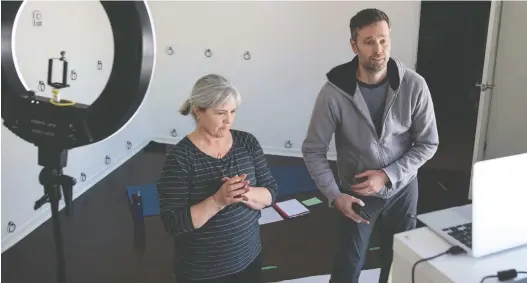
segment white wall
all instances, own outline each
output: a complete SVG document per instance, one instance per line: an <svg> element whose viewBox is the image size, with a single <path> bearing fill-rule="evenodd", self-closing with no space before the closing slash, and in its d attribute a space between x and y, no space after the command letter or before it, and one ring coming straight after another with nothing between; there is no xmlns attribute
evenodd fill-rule
<svg viewBox="0 0 527 283"><path fill-rule="evenodd" d="M375 6L387 12L393 23L393 54L411 67L415 67L419 21L420 2L194 2L157 1L149 4L156 30L158 52L153 80L146 103L125 129L105 141L70 151L68 165L64 171L79 180L74 189L74 197L80 195L142 148L150 139L173 144L192 130L193 121L178 114L179 105L188 97L193 83L201 76L211 72L219 73L236 83L243 95L244 103L239 110L235 127L249 131L256 135L267 153L299 156L300 148L311 112L313 102L330 68L351 59L352 53L349 44L349 18L363 8ZM62 91L62 97L89 104L98 97L108 78L113 52L112 34L106 15L98 2L53 2L35 1L27 4L21 12L15 35L15 51L21 77L29 87L37 90L38 81L46 79L47 58L57 56L64 50L78 76L69 89ZM37 148L17 138L2 125L2 229L7 229L8 221L13 221L17 226L14 233L2 232L2 251L6 250L50 217L49 204L34 212L33 204L44 192L38 181ZM41 10L43 22L41 27L33 27L32 14L34 10ZM97 60L103 61L103 71L96 70ZM203 51L208 48L212 50L212 57L206 58ZM245 51L250 51L251 59L247 61L242 58ZM105 155L111 155L112 163L105 166ZM169 45L175 52L170 56L164 52ZM126 150L127 140L133 141L133 149ZM291 141L292 149L283 148L287 140ZM179 135L174 138L169 134L175 128ZM83 171L88 176L85 182L80 181ZM39 95L51 96L49 88Z"/></svg>
<svg viewBox="0 0 527 283"><path fill-rule="evenodd" d="M239 87L244 101L238 111L235 127L252 132L259 139L266 153L279 155L300 156L300 149L309 121L313 103L319 90L326 79L325 75L332 67L350 60L353 56L349 43L349 21L351 16L363 8L376 7L386 11L393 23L393 55L399 57L405 63L414 68L416 60L419 23L420 3L415 1L401 2L298 2L294 1L274 2L200 2L159 1L149 3L157 25L156 29L159 55L157 70L151 93L152 109L151 123L155 141L175 143L192 130L194 125L190 118L179 115L178 108L188 96L195 81L201 76L214 71L225 76ZM212 58L204 57L204 49L212 50ZM174 52L172 56L162 52L170 46ZM245 51L250 51L251 59L247 61L243 57ZM176 129L179 135L174 139L170 134L172 129ZM293 146L288 149L283 146L289 140Z"/></svg>
<svg viewBox="0 0 527 283"><path fill-rule="evenodd" d="M39 95L51 97L51 89L47 86L44 92L38 92L38 82L47 80L47 59L51 57L60 57L60 51L65 50L70 66L77 74L77 80L69 80L71 87L61 91L61 97L83 103L90 104L98 97L107 82L113 58L113 37L107 16L100 3L95 1L77 2L52 2L36 1L27 3L20 13L14 34L15 61L18 65L19 76L26 86L36 91ZM35 229L51 216L48 203L35 212L32 205L43 195L43 187L39 184L38 177L41 168L37 163L37 148L17 137L2 125L2 158L1 188L2 192L2 252L10 247ZM68 165L63 172L77 179L77 183L74 187L75 198L84 192L115 169L145 146L151 140L148 122L148 107L143 105L125 128L104 141L69 151ZM40 9L42 16L42 27L33 27L32 12ZM12 233L6 232L10 221L16 224L16 230ZM108 165L104 164L106 155L110 156L112 162ZM97 69L98 59L104 63L101 71ZM81 173L86 173L86 180L81 182ZM126 148L129 140L132 144L132 149Z"/></svg>
<svg viewBox="0 0 527 283"><path fill-rule="evenodd" d="M505 156L527 152L527 112L525 108L527 104L527 92L525 88L525 82L527 82L527 71L525 67L527 63L527 54L517 51L527 44L527 35L524 30L527 20L523 18L527 11L527 2L505 1L503 3L497 51L494 87L492 94L489 125L487 136L487 147L485 159L495 158Z"/></svg>

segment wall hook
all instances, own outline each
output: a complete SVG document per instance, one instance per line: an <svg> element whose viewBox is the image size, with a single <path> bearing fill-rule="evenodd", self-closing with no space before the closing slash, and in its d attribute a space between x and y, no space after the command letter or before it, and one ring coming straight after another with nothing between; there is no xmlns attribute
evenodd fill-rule
<svg viewBox="0 0 527 283"><path fill-rule="evenodd" d="M86 181L86 175L83 171L83 173L81 173L81 178L80 178L82 182Z"/></svg>
<svg viewBox="0 0 527 283"><path fill-rule="evenodd" d="M9 220L7 227L7 232L9 233L13 233L16 229L16 224L14 222L10 221Z"/></svg>
<svg viewBox="0 0 527 283"><path fill-rule="evenodd" d="M174 52L173 48L170 46L169 45L166 49L166 53L169 55L172 55Z"/></svg>
<svg viewBox="0 0 527 283"><path fill-rule="evenodd" d="M178 134L177 133L176 129L173 129L171 132L171 136L176 137L177 137Z"/></svg>
<svg viewBox="0 0 527 283"><path fill-rule="evenodd" d="M129 141L127 141L127 148L128 150L132 148L132 143Z"/></svg>
<svg viewBox="0 0 527 283"><path fill-rule="evenodd" d="M77 78L77 74L75 70L71 70L71 80L76 80Z"/></svg>
<svg viewBox="0 0 527 283"><path fill-rule="evenodd" d="M250 60L251 59L251 55L249 51L246 51L244 54L244 59L246 60Z"/></svg>
<svg viewBox="0 0 527 283"><path fill-rule="evenodd" d="M39 91L44 92L45 90L45 83L43 81L39 81L38 87Z"/></svg>
<svg viewBox="0 0 527 283"><path fill-rule="evenodd" d="M102 70L103 67L102 62L101 60L98 60L97 65L98 70Z"/></svg>
<svg viewBox="0 0 527 283"><path fill-rule="evenodd" d="M40 10L36 10L34 11L33 12L33 26L38 27L42 26L42 14Z"/></svg>
<svg viewBox="0 0 527 283"><path fill-rule="evenodd" d="M212 53L210 49L206 49L204 54L205 54L206 57L211 57L212 55Z"/></svg>
<svg viewBox="0 0 527 283"><path fill-rule="evenodd" d="M111 159L110 156L107 155L105 158L105 164L107 164L107 165L111 163Z"/></svg>
<svg viewBox="0 0 527 283"><path fill-rule="evenodd" d="M292 146L292 144L290 140L287 140L284 146L286 147L284 148L291 148Z"/></svg>

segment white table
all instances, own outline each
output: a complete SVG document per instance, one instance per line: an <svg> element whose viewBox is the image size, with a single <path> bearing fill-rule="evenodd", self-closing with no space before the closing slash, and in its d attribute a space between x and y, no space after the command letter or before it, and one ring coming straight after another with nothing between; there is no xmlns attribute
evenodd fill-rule
<svg viewBox="0 0 527 283"><path fill-rule="evenodd" d="M476 259L466 254L456 255L444 255L426 262L422 262L417 265L415 272L415 283L480 283L483 277L490 275L495 275L499 271L511 269L515 269L518 271L527 271L527 246L522 247ZM451 245L442 238L429 229L425 227L397 234L394 238L394 260L392 266L392 283L412 283L411 278L412 268L415 262L421 259L430 257L448 250ZM488 278L483 283L494 283L499 282L497 278ZM527 278L527 274L519 274L516 280L520 280L520 278Z"/></svg>

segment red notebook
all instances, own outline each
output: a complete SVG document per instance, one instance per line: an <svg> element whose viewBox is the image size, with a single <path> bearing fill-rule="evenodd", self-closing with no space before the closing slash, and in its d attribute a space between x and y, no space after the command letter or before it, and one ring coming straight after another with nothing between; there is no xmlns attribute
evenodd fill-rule
<svg viewBox="0 0 527 283"><path fill-rule="evenodd" d="M290 219L290 218L294 218L296 217L305 215L310 213L309 209L296 199L293 199L289 200L275 203L273 206L282 217Z"/></svg>

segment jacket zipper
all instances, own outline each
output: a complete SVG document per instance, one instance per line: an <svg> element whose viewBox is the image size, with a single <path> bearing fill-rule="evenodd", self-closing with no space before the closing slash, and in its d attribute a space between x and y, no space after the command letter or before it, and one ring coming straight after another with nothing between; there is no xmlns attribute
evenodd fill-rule
<svg viewBox="0 0 527 283"><path fill-rule="evenodd" d="M386 160L381 148L381 141L382 135L388 114L396 99L399 91L396 91L398 92L394 94L394 98L392 99L384 117L383 116L381 135L378 134L375 128L375 126L370 123L369 122L367 118L363 113L353 101L354 100L350 100L352 105L358 111L369 126L377 140L378 146L378 150L379 156L381 160L382 167L386 167ZM332 83L331 82L329 83L339 91L345 95L349 95L338 87ZM387 196L388 193L386 189L384 192L384 197L388 197Z"/></svg>
<svg viewBox="0 0 527 283"><path fill-rule="evenodd" d="M354 102L353 100L350 100L352 105L358 111L369 126L377 140L378 146L378 151L381 161L382 167L386 167L386 163L384 155L382 152L381 147L381 141L382 133L384 129L384 125L386 121L387 117L387 114L391 109L397 97L398 93L398 92L394 94L394 97L390 103L390 104L383 119L382 125L383 129L381 132L381 136L380 137L376 130L374 125L370 123L369 122L367 118ZM351 96L352 95L348 94L332 83L331 82L329 83L339 91L345 95L349 95Z"/></svg>
<svg viewBox="0 0 527 283"><path fill-rule="evenodd" d="M370 123L369 122L367 118L359 108L355 104L352 100L351 102L352 104L361 115L369 126L377 140L378 141L380 142L380 138L376 130L374 125Z"/></svg>
<svg viewBox="0 0 527 283"><path fill-rule="evenodd" d="M383 129L381 132L381 137L384 130L384 126L388 115L387 115L390 111L398 95L399 90L398 92L394 94L394 97L390 103L390 104L383 119L382 125ZM383 166L383 167L387 167L386 160L383 153L382 153L380 141L379 139L379 151L381 154L381 158ZM384 191L384 197L387 197L388 195L388 189L387 187Z"/></svg>
<svg viewBox="0 0 527 283"><path fill-rule="evenodd" d="M375 137L377 137L378 148L378 152L380 159L382 167L385 167L386 165L384 155L382 152L381 145L381 138L377 132L374 125L371 124L362 112L362 110L361 112L352 100L351 102L352 104L361 115L368 124L372 130L373 133ZM383 126L384 128L385 119L383 119ZM390 106L390 108L393 103L393 101ZM389 108L388 111L390 110Z"/></svg>
<svg viewBox="0 0 527 283"><path fill-rule="evenodd" d="M386 112L386 114L383 118L383 123L382 121L383 129L384 131L384 125L386 121L388 115L387 115L391 109L391 108L393 105L398 95L399 91L398 89L397 93L394 94L394 97L390 103L390 104ZM382 132L381 130L381 136L382 134L383 130Z"/></svg>

